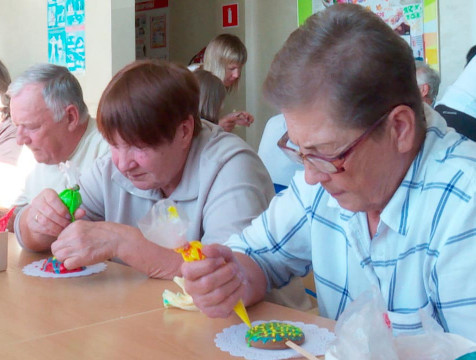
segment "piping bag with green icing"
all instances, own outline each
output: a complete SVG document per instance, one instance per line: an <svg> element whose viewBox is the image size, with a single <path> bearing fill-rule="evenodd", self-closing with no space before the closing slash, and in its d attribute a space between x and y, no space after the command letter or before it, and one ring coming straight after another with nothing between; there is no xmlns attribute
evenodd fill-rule
<svg viewBox="0 0 476 360"><path fill-rule="evenodd" d="M185 262L197 261L205 259L205 255L201 252L202 245L200 241L195 241L187 242L186 236L188 225L188 220L185 214L180 210L175 202L169 199L164 199L157 202L147 214L144 218L139 221L138 225L144 236L151 241L166 248L171 249L181 254ZM251 324L245 307L241 298L234 308L235 313L239 316L241 320L251 328Z"/></svg>
<svg viewBox="0 0 476 360"><path fill-rule="evenodd" d="M68 161L64 163L60 163L59 166L60 169L64 174L67 180L67 188L59 193L59 197L67 208L70 214L72 223L75 221L74 212L78 209L82 202L82 199L79 190L80 190L79 185L77 185L78 172L74 166Z"/></svg>

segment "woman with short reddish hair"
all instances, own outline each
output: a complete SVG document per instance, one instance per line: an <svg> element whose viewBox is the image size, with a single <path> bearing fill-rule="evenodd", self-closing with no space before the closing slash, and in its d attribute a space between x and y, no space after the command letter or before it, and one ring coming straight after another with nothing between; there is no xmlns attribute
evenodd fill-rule
<svg viewBox="0 0 476 360"><path fill-rule="evenodd" d="M118 72L107 86L99 102L97 119L98 128L110 145L112 154L98 159L90 171L82 175L79 182L83 203L75 215L80 219L71 224L67 218L67 210L54 191L46 190L38 196L36 206L45 209L41 218L43 233L28 231L30 244L36 240L46 242L56 257L69 269L115 258L153 277L170 279L180 273L181 256L146 239L137 227L137 223L157 201L166 198L173 200L183 209L189 219L187 240L200 240L204 243L221 243L233 233L238 232L266 208L274 193L270 177L255 152L238 137L223 131L219 126L198 118L199 92L198 84L193 74L184 67L163 61L144 60L132 63Z"/></svg>

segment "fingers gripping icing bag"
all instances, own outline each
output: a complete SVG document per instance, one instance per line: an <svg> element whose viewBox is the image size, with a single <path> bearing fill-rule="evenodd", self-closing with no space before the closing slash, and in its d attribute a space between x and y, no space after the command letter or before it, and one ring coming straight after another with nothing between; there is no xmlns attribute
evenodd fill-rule
<svg viewBox="0 0 476 360"><path fill-rule="evenodd" d="M168 199L164 199L157 202L144 218L139 221L139 228L147 239L161 246L174 250L182 255L184 261L189 262L206 259L201 250L203 245L198 241L187 242L186 235L188 224L188 219L173 201ZM235 313L251 328L251 324L247 312L241 299L234 307Z"/></svg>
<svg viewBox="0 0 476 360"><path fill-rule="evenodd" d="M188 262L205 259L205 257L201 251L202 246L201 242L197 241L192 241L187 245L183 247L175 249L175 251L181 254L184 260ZM235 313L239 316L241 320L251 328L251 323L248 316L247 312L242 300L240 299L234 307Z"/></svg>
<svg viewBox="0 0 476 360"><path fill-rule="evenodd" d="M71 216L71 221L73 222L75 221L74 212L78 209L82 202L82 200L81 196L79 192L80 189L78 185L76 185L72 188L68 188L62 191L59 195L60 198L65 205L68 209Z"/></svg>
<svg viewBox="0 0 476 360"><path fill-rule="evenodd" d="M74 213L79 207L82 203L82 199L79 191L80 189L78 184L77 186L78 173L77 169L73 166L72 166L68 160L66 163L60 163L59 165L60 169L64 174L67 179L67 188L60 193L59 197L68 209L71 217L71 221L75 222Z"/></svg>

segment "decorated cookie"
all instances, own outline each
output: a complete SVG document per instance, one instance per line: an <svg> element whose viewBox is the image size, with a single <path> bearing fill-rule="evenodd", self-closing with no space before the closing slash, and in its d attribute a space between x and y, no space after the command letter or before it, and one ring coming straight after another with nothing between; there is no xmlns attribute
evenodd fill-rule
<svg viewBox="0 0 476 360"><path fill-rule="evenodd" d="M299 345L303 343L305 339L303 331L298 327L286 323L276 322L269 322L256 325L249 329L246 334L246 339L248 346L265 349L285 349L289 348L284 344L289 340Z"/></svg>
<svg viewBox="0 0 476 360"><path fill-rule="evenodd" d="M47 272L59 274L63 274L82 271L86 268L85 267L81 267L74 269L69 270L65 268L63 263L57 260L56 257L50 257L46 259L45 259L42 265L41 270L45 272Z"/></svg>

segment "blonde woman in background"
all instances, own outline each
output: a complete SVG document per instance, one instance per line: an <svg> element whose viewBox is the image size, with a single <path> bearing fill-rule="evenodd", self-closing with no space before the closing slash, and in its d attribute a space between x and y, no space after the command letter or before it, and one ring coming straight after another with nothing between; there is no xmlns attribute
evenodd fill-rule
<svg viewBox="0 0 476 360"><path fill-rule="evenodd" d="M241 75L241 71L247 60L247 51L245 46L237 36L229 34L220 34L207 45L204 56L204 61L202 68L210 72L219 78L223 83L228 93L234 91L238 86ZM236 124L249 127L254 122L254 117L246 111L235 111L219 118L218 124L227 131L232 131Z"/></svg>
<svg viewBox="0 0 476 360"><path fill-rule="evenodd" d="M199 107L199 114L201 118L216 124L219 124L219 115L223 106L223 102L226 96L226 88L221 80L210 72L203 69L197 69L194 73L198 81L200 94ZM225 128L226 132L231 130Z"/></svg>

